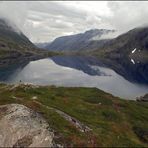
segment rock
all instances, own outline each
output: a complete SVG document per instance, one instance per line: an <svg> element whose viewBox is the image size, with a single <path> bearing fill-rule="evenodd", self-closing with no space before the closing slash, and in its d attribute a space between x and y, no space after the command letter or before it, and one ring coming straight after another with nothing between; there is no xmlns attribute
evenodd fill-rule
<svg viewBox="0 0 148 148"><path fill-rule="evenodd" d="M37 100L39 98L37 96L33 96L32 98L33 100Z"/></svg>
<svg viewBox="0 0 148 148"><path fill-rule="evenodd" d="M54 144L53 139L54 135L49 128L47 123L40 115L28 108L23 105L17 104L10 104L6 105L0 106L0 146L3 147L52 147Z"/></svg>
<svg viewBox="0 0 148 148"><path fill-rule="evenodd" d="M137 101L142 102L148 102L148 94L144 94L146 95L136 98Z"/></svg>

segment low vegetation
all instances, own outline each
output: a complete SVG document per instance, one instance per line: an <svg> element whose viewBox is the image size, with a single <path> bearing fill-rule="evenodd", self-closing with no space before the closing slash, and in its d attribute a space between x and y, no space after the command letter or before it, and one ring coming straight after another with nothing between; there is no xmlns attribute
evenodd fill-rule
<svg viewBox="0 0 148 148"><path fill-rule="evenodd" d="M49 125L54 131L55 135L54 139L56 143L61 144L65 146L82 146L86 147L99 146L110 146L115 147L113 146L148 147L148 106L147 102L139 102L128 100L123 100L119 98L113 96L98 89L94 88L70 88L50 86L38 86L19 84L21 85L12 85L0 84L0 105L6 104L15 103L23 104L42 114L49 124ZM76 127L57 113L54 109L56 109L64 112L70 116L73 117L90 128L92 130L85 132L79 131Z"/></svg>

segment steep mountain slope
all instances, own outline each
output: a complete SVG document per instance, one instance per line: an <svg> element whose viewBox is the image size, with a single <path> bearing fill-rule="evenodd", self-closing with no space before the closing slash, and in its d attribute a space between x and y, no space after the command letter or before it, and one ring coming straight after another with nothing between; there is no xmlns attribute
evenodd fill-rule
<svg viewBox="0 0 148 148"><path fill-rule="evenodd" d="M9 22L3 19L0 19L0 39L4 41L5 39L5 41L7 40L9 42L13 42L21 45L24 46L34 47L33 43L30 42L30 41L18 28L14 26L14 27L11 26Z"/></svg>
<svg viewBox="0 0 148 148"><path fill-rule="evenodd" d="M45 47L46 49L56 51L73 51L71 52L78 51L85 51L91 49L91 50L95 49L108 41L109 40L101 40L101 36L109 33L114 32L114 30L98 29L94 29L92 30L86 31L86 32L74 35L60 37L55 39L55 40Z"/></svg>
<svg viewBox="0 0 148 148"><path fill-rule="evenodd" d="M36 58L35 59L41 56L43 56L44 52L43 50L39 50L18 28L14 25L10 24L11 23L3 19L0 19L0 67L5 66L6 66L9 64L15 63L18 62L24 62L25 60L30 58L32 59Z"/></svg>
<svg viewBox="0 0 148 148"><path fill-rule="evenodd" d="M97 53L98 51L98 54L101 49L106 53L119 54L123 56L129 56L134 55L136 58L137 53L144 56L146 55L144 54L148 52L148 27L142 27L140 28L136 28L127 32L127 33L121 35L116 38L111 40L106 44L104 44L101 48L97 47L99 48L95 51Z"/></svg>

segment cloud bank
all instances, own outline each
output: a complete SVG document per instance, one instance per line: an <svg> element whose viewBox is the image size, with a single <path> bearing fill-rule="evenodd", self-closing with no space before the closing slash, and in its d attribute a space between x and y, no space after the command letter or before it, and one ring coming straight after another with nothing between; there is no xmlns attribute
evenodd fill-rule
<svg viewBox="0 0 148 148"><path fill-rule="evenodd" d="M117 30L121 33L129 30L136 27L144 25L147 26L148 22L147 20L148 16L148 2L144 1L143 2L139 1L132 2L128 1L127 2L119 1L109 1L111 2L103 1L56 1L0 1L0 17L9 19L13 23L33 42L47 42L52 40L60 36L73 34L83 32L90 29L100 28L101 29L113 29Z"/></svg>

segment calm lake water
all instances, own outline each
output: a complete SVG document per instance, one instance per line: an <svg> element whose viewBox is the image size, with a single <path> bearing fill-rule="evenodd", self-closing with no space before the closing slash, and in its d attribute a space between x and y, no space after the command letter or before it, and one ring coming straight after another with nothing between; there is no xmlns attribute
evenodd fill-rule
<svg viewBox="0 0 148 148"><path fill-rule="evenodd" d="M133 99L137 96L139 96L143 95L148 92L148 85L144 85L136 83L133 83L125 79L121 75L117 74L114 70L111 69L106 67L100 62L92 58L76 57L62 57L58 56L60 57L56 57L38 60L36 61L32 61L25 65L18 67L17 66L14 68L6 69L0 72L0 75L1 81L8 83L18 83L19 81L42 85L50 85L63 86L70 87L68 86L80 87L78 86L87 87L96 87L100 89L110 93L116 96L119 96L126 99Z"/></svg>

